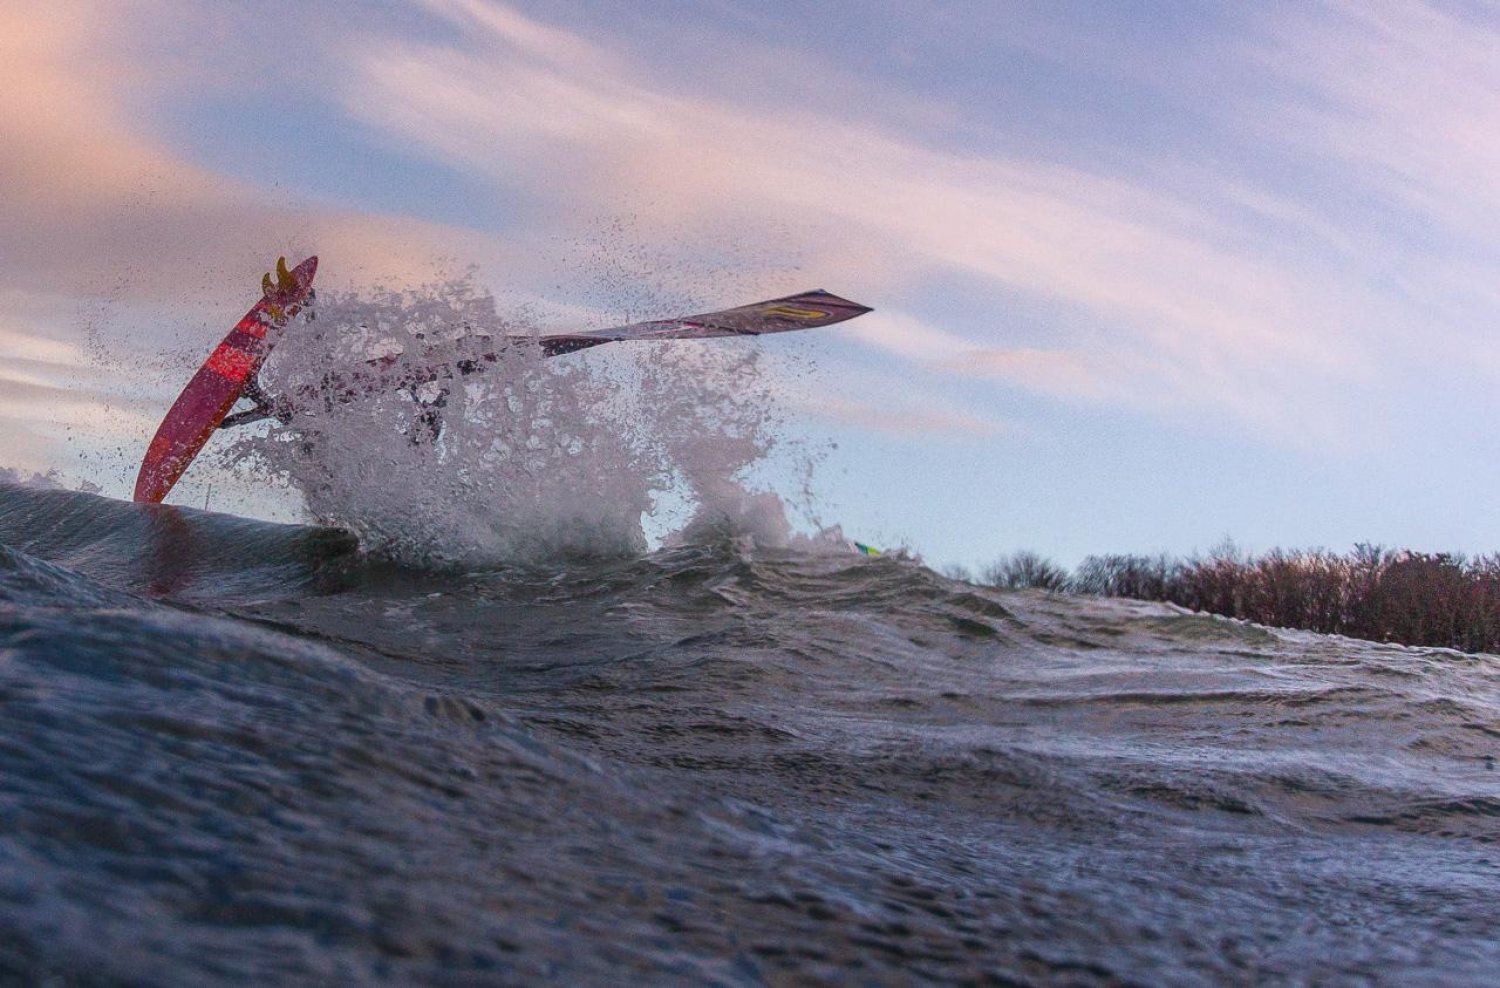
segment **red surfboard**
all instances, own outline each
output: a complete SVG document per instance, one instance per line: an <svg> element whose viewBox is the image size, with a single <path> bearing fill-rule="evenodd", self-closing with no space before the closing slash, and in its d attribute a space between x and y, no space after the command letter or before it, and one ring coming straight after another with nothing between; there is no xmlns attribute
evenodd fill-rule
<svg viewBox="0 0 1500 988"><path fill-rule="evenodd" d="M263 280L264 296L231 330L189 382L167 414L151 442L142 463L134 491L136 502L162 502L245 390L289 322L309 296L318 261L314 255L288 271L284 257L278 260L276 282L267 274Z"/></svg>

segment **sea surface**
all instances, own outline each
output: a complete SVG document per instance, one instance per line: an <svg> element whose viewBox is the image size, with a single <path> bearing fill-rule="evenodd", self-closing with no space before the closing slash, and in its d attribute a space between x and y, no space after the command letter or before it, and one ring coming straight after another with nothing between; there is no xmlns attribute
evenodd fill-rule
<svg viewBox="0 0 1500 988"><path fill-rule="evenodd" d="M83 493L0 486L0 981L9 984L827 984L1486 985L1500 977L1500 685L1497 658L1265 629L1154 604L986 590L941 577L910 558L864 558L833 545L773 545L727 526L655 548L533 555L524 561L417 560L340 529L277 525L183 508L133 505Z"/></svg>

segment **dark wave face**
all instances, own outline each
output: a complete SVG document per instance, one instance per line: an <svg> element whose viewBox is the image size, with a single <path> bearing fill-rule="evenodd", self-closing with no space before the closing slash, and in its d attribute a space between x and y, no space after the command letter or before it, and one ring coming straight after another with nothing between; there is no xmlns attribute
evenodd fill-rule
<svg viewBox="0 0 1500 988"><path fill-rule="evenodd" d="M221 603L266 597L296 597L330 585L343 566L356 558L357 539L338 529L273 524L171 506L118 502L79 492L29 489L0 484L0 546L88 577L92 584L177 602Z"/></svg>
<svg viewBox="0 0 1500 988"><path fill-rule="evenodd" d="M976 590L904 560L756 546L729 536L640 556L463 572L402 569L365 561L342 534L63 494L0 487L0 983L640 983L1487 984L1500 968L1493 907L1500 889L1500 666L1491 658L1268 630L1149 604Z"/></svg>

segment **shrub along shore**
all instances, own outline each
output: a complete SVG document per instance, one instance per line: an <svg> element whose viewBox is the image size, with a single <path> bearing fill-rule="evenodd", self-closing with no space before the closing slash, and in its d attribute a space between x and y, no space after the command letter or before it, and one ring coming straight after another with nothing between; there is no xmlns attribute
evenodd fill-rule
<svg viewBox="0 0 1500 988"><path fill-rule="evenodd" d="M1188 608L1264 624L1412 645L1447 647L1469 652L1500 652L1500 554L1472 557L1447 553L1418 553L1362 544L1346 555L1323 550L1291 551L1277 550L1247 558L1229 546L1202 557L1175 559L1167 556L1105 555L1088 557L1071 573L1034 553L1021 551L987 566L977 581L986 585L1171 602Z"/></svg>

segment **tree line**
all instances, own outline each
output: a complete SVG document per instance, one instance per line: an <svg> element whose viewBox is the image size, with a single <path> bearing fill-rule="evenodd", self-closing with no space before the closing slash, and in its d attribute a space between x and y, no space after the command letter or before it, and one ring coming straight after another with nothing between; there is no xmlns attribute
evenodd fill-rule
<svg viewBox="0 0 1500 988"><path fill-rule="evenodd" d="M1447 647L1470 652L1500 652L1500 554L1472 557L1451 553L1420 553L1359 543L1349 554L1324 550L1274 551L1247 557L1228 545L1205 556L1185 558L1121 554L1089 556L1072 572L1030 551L1015 552L984 568L976 579L960 569L948 574L990 586L1160 601L1262 624L1413 645Z"/></svg>

